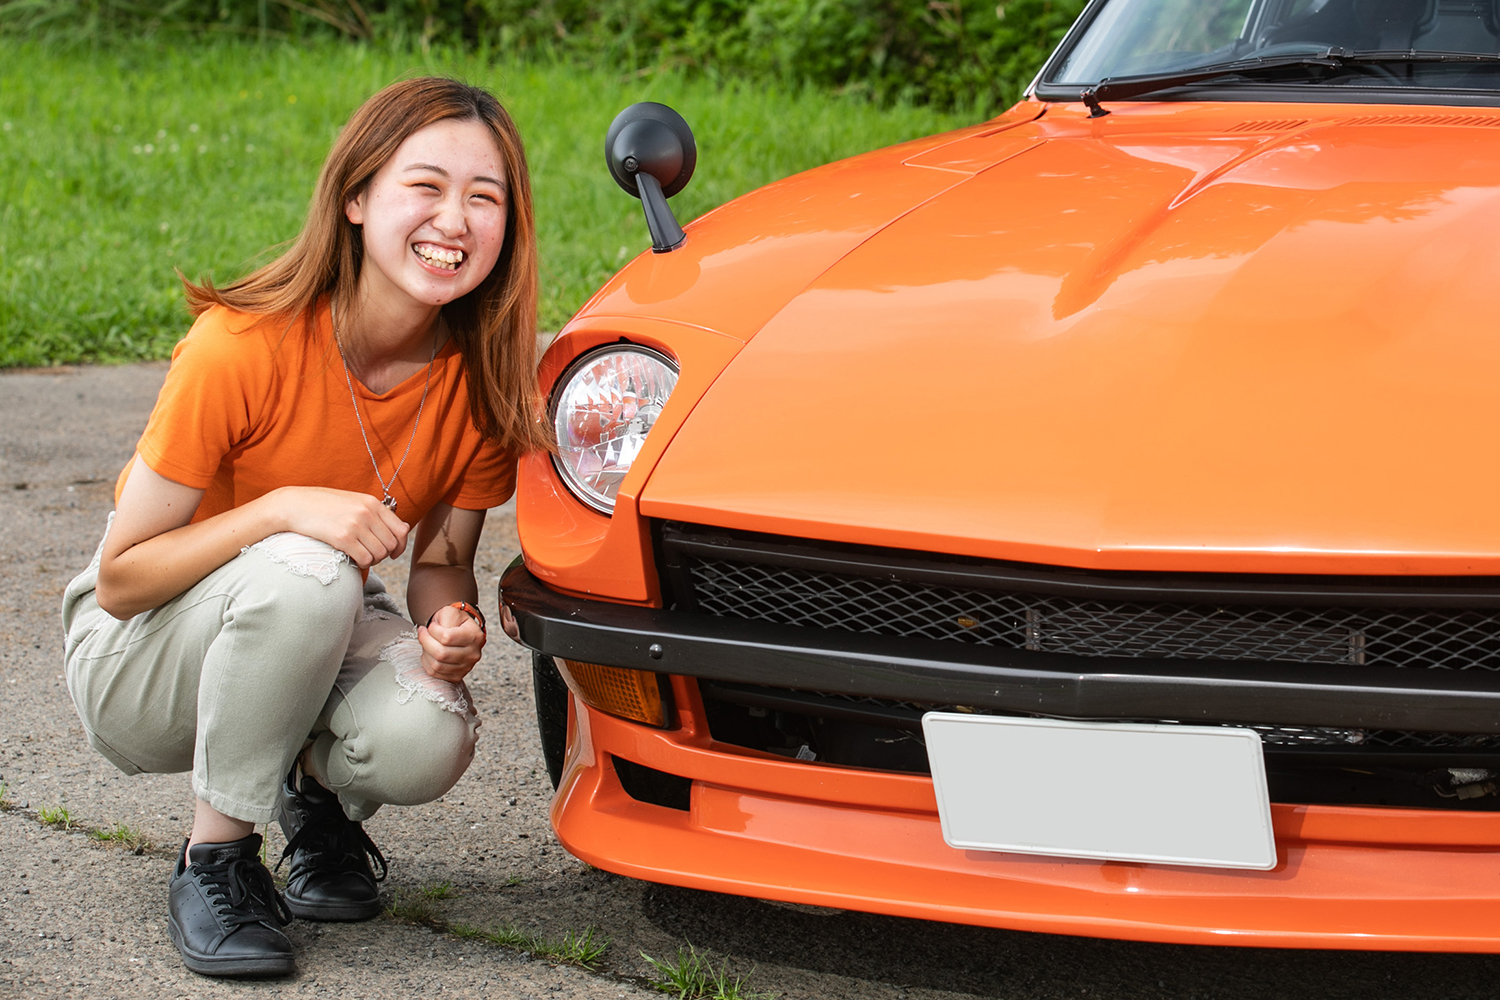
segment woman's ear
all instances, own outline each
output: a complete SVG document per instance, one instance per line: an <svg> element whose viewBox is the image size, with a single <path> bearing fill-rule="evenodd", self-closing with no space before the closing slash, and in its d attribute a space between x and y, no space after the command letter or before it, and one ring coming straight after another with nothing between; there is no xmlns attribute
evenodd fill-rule
<svg viewBox="0 0 1500 1000"><path fill-rule="evenodd" d="M357 226L363 224L363 208L364 192L361 193L350 199L345 203L345 214L348 221L352 224Z"/></svg>

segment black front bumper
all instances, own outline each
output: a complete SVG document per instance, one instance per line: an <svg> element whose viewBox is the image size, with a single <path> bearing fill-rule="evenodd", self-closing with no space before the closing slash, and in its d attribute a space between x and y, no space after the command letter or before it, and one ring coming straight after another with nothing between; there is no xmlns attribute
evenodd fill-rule
<svg viewBox="0 0 1500 1000"><path fill-rule="evenodd" d="M699 613L668 611L574 597L551 590L535 578L517 558L501 580L501 601L515 613L524 644L547 655L713 680L1080 719L1140 719L1484 733L1500 732L1500 674L1489 671L1426 670L1362 665L1087 657L927 640L883 637L723 618Z"/></svg>

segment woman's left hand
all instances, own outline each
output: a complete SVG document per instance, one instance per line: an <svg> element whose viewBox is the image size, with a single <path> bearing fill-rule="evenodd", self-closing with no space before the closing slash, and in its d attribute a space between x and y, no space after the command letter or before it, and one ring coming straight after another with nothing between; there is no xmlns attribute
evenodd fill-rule
<svg viewBox="0 0 1500 1000"><path fill-rule="evenodd" d="M478 622L464 611L451 606L440 607L428 625L418 627L417 636L423 651L422 666L429 675L453 683L461 682L479 661L487 638Z"/></svg>

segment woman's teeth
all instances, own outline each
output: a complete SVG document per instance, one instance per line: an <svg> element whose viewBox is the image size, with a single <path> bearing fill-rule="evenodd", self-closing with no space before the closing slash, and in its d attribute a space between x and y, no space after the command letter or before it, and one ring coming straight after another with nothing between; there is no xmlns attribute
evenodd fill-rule
<svg viewBox="0 0 1500 1000"><path fill-rule="evenodd" d="M453 250L425 244L418 244L413 246L414 251L425 261L434 266L448 270L456 270L464 258L464 253L459 250Z"/></svg>

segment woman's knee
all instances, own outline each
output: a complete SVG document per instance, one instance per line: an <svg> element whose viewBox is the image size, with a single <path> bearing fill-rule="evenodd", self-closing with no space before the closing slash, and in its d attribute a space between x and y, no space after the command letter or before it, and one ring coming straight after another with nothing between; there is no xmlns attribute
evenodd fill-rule
<svg viewBox="0 0 1500 1000"><path fill-rule="evenodd" d="M239 570L248 572L251 582L235 605L243 611L266 609L273 615L281 626L310 634L351 625L363 601L363 583L360 573L345 554L318 540L284 531L248 546L236 561Z"/></svg>
<svg viewBox="0 0 1500 1000"><path fill-rule="evenodd" d="M445 794L460 778L474 758L478 720L472 712L452 712L420 697L402 701L394 697L384 712L363 714L359 735L344 740L319 738L317 749L323 750L325 773L339 793L384 804L413 805L431 801Z"/></svg>
<svg viewBox="0 0 1500 1000"><path fill-rule="evenodd" d="M385 776L382 781L387 793L385 800L391 804L411 805L434 800L452 788L470 765L475 754L477 720L472 714L449 711L421 698L399 706L401 711L389 714L383 732L379 734L378 769Z"/></svg>

